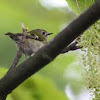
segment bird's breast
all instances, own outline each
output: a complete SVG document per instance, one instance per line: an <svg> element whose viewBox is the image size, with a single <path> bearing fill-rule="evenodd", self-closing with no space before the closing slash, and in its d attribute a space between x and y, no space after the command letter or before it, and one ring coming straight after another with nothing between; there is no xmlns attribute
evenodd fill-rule
<svg viewBox="0 0 100 100"><path fill-rule="evenodd" d="M33 40L29 39L26 41L24 42L26 43L21 44L20 48L23 53L28 56L29 56L33 55L36 51L45 45L46 44L36 40L31 39Z"/></svg>

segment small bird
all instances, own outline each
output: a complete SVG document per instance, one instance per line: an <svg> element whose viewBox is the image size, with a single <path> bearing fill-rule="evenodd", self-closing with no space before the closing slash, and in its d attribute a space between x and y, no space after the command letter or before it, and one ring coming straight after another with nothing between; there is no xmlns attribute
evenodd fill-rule
<svg viewBox="0 0 100 100"><path fill-rule="evenodd" d="M26 56L30 56L34 55L35 52L42 47L47 43L48 36L52 34L53 33L48 33L48 32L42 29L37 29L30 31L26 33L26 35L22 33L16 33L14 34L10 32L9 32L4 35L8 35L12 40L14 40L18 47Z"/></svg>

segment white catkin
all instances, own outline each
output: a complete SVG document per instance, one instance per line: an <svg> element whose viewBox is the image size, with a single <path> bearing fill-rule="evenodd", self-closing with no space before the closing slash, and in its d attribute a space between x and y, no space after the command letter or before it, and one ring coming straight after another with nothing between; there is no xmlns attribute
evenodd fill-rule
<svg viewBox="0 0 100 100"><path fill-rule="evenodd" d="M80 45L81 45L84 47L80 50L82 50L81 58L82 66L82 75L84 82L85 85L88 89L92 95L91 96L92 100L100 100L100 21L97 22L93 25L81 36L81 40Z"/></svg>

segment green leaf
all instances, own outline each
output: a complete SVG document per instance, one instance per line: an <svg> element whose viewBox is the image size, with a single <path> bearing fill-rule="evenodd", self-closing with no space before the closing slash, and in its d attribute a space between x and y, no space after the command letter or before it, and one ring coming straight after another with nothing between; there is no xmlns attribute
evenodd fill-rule
<svg viewBox="0 0 100 100"><path fill-rule="evenodd" d="M86 10L89 6L90 8L90 4L91 5L97 0L66 0L70 8L74 11L79 14Z"/></svg>

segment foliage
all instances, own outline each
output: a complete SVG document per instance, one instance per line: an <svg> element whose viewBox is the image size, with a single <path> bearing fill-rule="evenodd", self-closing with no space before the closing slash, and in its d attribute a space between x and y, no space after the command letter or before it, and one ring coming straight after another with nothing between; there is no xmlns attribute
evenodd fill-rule
<svg viewBox="0 0 100 100"><path fill-rule="evenodd" d="M82 63L83 65L82 70L82 74L84 81L84 83L86 86L90 91L92 95L91 99L92 98L94 100L100 100L100 77L99 79L100 71L100 21L97 22L88 29L81 37L80 45L82 45L83 46L82 51ZM69 5L75 12L79 14L79 13L84 11L86 9L93 3L97 0L67 0Z"/></svg>
<svg viewBox="0 0 100 100"><path fill-rule="evenodd" d="M100 71L100 21L99 21L96 23L85 32L81 38L82 40L82 42L81 42L84 47L82 50L83 52L82 56L82 60L84 65L82 69L84 82L87 87L91 92L94 99L92 100L100 100L100 93L99 95L100 89L100 77L99 79Z"/></svg>
<svg viewBox="0 0 100 100"><path fill-rule="evenodd" d="M89 6L90 8L90 4L91 6L95 0L65 0L67 1L70 8L74 11L79 14L80 13L81 13L87 9Z"/></svg>

